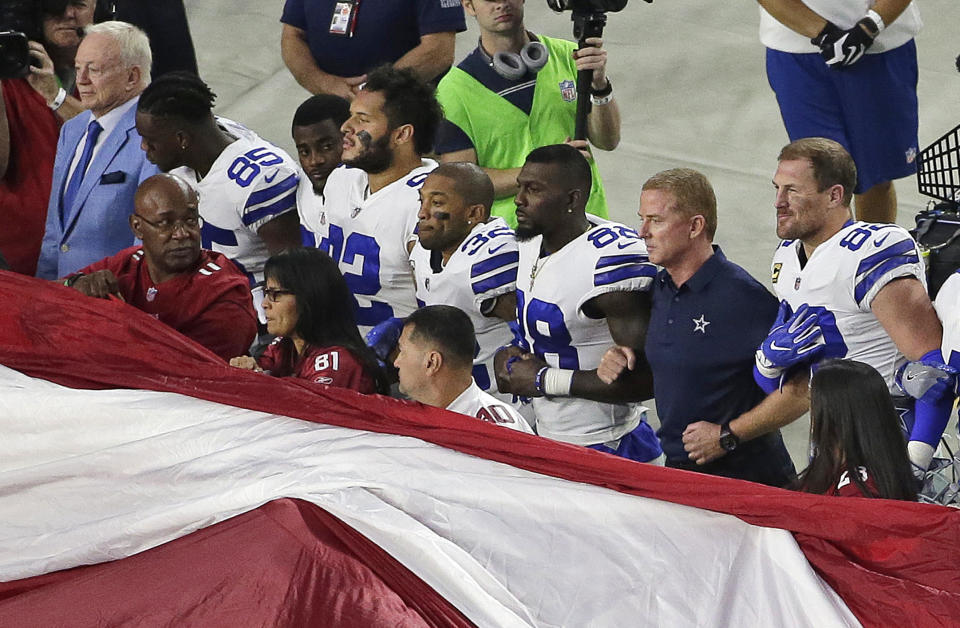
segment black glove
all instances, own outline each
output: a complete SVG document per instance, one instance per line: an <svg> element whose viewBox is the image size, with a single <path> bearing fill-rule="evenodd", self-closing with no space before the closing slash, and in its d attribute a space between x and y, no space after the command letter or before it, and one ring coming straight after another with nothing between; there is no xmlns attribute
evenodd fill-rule
<svg viewBox="0 0 960 628"><path fill-rule="evenodd" d="M864 17L851 28L845 31L829 22L811 42L820 48L820 53L828 66L838 69L851 66L858 61L872 44L879 29L872 19L868 17Z"/></svg>

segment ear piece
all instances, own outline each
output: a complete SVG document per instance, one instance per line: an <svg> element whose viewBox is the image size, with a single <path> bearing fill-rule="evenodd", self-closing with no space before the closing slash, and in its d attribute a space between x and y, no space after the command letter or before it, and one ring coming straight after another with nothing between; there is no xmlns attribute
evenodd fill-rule
<svg viewBox="0 0 960 628"><path fill-rule="evenodd" d="M536 73L540 71L545 65L549 57L549 52L545 45L540 42L532 41L525 45L521 51L521 58L529 71Z"/></svg>
<svg viewBox="0 0 960 628"><path fill-rule="evenodd" d="M511 80L518 80L530 72L535 74L541 70L547 62L549 57L549 52L545 45L536 41L532 41L524 45L520 54L505 51L497 52L491 59L480 45L480 50L497 73L504 78Z"/></svg>

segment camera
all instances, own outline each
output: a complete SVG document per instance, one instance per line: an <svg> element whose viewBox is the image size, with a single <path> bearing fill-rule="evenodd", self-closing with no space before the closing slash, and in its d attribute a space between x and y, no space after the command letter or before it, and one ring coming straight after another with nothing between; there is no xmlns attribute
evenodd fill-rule
<svg viewBox="0 0 960 628"><path fill-rule="evenodd" d="M30 40L43 42L43 24L44 16L63 16L74 0L0 0L0 78L5 79L25 77L28 73L30 65L39 66L30 56L28 44ZM112 19L114 9L112 0L97 0L93 17L94 23Z"/></svg>
<svg viewBox="0 0 960 628"><path fill-rule="evenodd" d="M627 0L547 0L548 7L556 12L560 12L568 10L578 13L587 14L598 13L617 12L622 10L627 5Z"/></svg>
<svg viewBox="0 0 960 628"><path fill-rule="evenodd" d="M41 4L36 0L0 0L0 77L5 79L22 77L28 74L31 60L29 53L28 40L32 39L36 40L42 38Z"/></svg>

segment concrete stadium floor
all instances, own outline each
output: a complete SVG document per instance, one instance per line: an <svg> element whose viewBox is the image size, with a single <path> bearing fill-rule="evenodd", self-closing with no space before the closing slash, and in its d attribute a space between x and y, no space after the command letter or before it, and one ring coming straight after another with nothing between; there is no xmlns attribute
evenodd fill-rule
<svg viewBox="0 0 960 628"><path fill-rule="evenodd" d="M707 175L716 189L720 210L717 239L727 255L769 286L769 263L776 244L771 180L778 151L787 141L774 97L764 77L764 50L757 37L758 10L754 2L707 3L702 0L658 0L652 4L632 0L623 12L609 14L604 40L610 53L609 70L623 115L622 142L614 153L597 152L613 219L635 226L639 189L646 178L662 169L681 166L695 168ZM289 132L293 111L309 94L297 85L280 59L279 38L283 0L186 0L186 5L202 75L219 96L216 112L243 123L294 154ZM923 148L960 123L960 78L953 61L960 52L954 29L960 21L960 9L955 0L923 0L920 8L927 25L917 39L919 60L920 144ZM544 0L526 2L526 24L532 31L572 39L570 15L550 12ZM927 204L911 177L896 184L900 199L899 224L910 227L917 211ZM798 470L806 466L808 422L802 418L783 431ZM477 30L468 16L468 31L457 37L457 62L477 44Z"/></svg>

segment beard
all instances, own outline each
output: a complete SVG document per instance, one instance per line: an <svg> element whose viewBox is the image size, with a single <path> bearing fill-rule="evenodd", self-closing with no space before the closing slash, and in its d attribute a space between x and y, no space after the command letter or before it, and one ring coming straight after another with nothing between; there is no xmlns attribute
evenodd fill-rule
<svg viewBox="0 0 960 628"><path fill-rule="evenodd" d="M520 225L518 224L514 231L515 231L515 235L518 241L523 242L528 241L537 236L543 232L535 225L528 224L524 225Z"/></svg>
<svg viewBox="0 0 960 628"><path fill-rule="evenodd" d="M376 140L362 141L366 138L358 133L358 139L364 147L363 152L351 159L344 159L343 163L351 167L360 169L370 174L377 174L386 170L393 164L393 155L389 148L389 135L385 134Z"/></svg>

